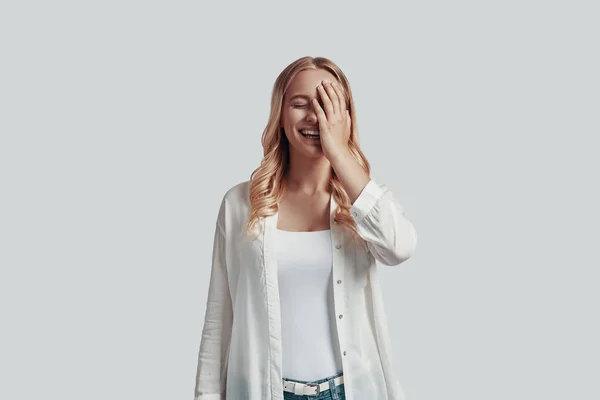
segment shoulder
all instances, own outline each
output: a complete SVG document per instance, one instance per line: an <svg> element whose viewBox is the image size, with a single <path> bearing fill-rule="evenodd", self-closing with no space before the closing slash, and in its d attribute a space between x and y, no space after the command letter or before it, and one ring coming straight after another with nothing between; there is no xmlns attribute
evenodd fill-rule
<svg viewBox="0 0 600 400"><path fill-rule="evenodd" d="M219 209L217 220L221 225L223 227L227 227L241 224L247 217L250 203L249 200L249 192L250 182L248 179L247 181L239 182L226 189L222 197Z"/></svg>
<svg viewBox="0 0 600 400"><path fill-rule="evenodd" d="M222 203L226 203L230 205L236 206L243 205L249 203L249 194L250 180L245 180L247 181L239 182L228 188L223 196Z"/></svg>

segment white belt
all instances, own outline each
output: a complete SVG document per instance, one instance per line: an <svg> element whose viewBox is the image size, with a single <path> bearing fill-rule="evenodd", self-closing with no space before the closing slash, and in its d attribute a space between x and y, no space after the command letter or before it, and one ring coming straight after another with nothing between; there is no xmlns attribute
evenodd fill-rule
<svg viewBox="0 0 600 400"><path fill-rule="evenodd" d="M290 381L284 379L284 391L293 393L297 395L317 395L321 392L330 389L328 380L319 384L307 384L298 382ZM336 387L344 382L343 375L334 379L334 383Z"/></svg>

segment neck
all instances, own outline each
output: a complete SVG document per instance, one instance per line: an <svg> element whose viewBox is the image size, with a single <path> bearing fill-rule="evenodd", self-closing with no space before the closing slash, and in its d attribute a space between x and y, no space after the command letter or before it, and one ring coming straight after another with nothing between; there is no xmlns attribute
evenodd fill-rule
<svg viewBox="0 0 600 400"><path fill-rule="evenodd" d="M293 192L297 192L309 195L324 193L329 193L331 176L332 175L330 162L324 157L316 159L306 159L300 160L291 158L288 170L284 179L287 189Z"/></svg>

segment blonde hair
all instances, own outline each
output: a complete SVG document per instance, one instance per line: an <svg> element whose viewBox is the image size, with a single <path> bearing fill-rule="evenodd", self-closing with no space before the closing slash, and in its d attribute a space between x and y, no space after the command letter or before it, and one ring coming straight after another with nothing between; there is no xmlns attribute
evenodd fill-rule
<svg viewBox="0 0 600 400"><path fill-rule="evenodd" d="M246 236L250 235L259 219L273 215L278 209L278 204L283 195L285 187L284 178L288 168L289 156L289 143L283 130L280 125L284 95L294 77L301 71L309 69L324 69L333 75L341 86L347 100L346 106L349 111L352 123L350 136L348 145L351 153L366 172L370 175L370 165L360 148L357 126L355 122L355 108L348 79L337 65L325 57L314 57L306 56L298 59L286 67L277 78L272 91L270 115L261 140L264 152L263 158L259 167L252 172L250 179L249 197L250 203L249 221L246 226ZM349 230L356 236L356 224L350 213L350 200L332 167L330 185L330 189L338 205L334 214L334 218L340 226Z"/></svg>

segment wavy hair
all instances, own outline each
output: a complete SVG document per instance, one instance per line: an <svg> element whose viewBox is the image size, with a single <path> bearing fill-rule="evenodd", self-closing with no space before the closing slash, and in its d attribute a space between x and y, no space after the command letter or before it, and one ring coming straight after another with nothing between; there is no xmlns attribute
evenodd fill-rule
<svg viewBox="0 0 600 400"><path fill-rule="evenodd" d="M289 165L289 143L283 128L279 128L284 96L292 80L299 72L309 69L323 69L331 73L337 80L341 86L347 102L346 106L349 111L351 119L351 130L348 144L351 153L366 172L370 175L370 164L361 150L355 116L355 107L348 79L338 66L327 58L306 56L298 59L290 64L280 73L276 80L272 91L270 115L261 139L264 155L259 167L252 172L250 179L249 197L250 203L249 221L246 226L246 236L250 235L259 219L275 214L285 189L285 178ZM338 205L334 214L334 219L341 227L350 231L353 235L357 235L355 222L350 213L351 206L349 197L344 189L333 168L332 168L329 188Z"/></svg>

